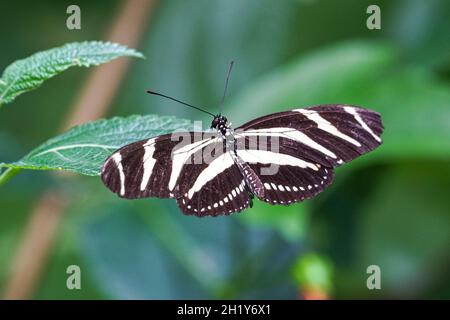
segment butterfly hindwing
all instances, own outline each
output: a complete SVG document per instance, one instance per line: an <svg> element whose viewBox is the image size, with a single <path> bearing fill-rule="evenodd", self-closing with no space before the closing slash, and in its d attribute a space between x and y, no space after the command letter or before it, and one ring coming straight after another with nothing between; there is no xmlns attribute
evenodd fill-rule
<svg viewBox="0 0 450 320"><path fill-rule="evenodd" d="M200 172L195 172L188 167L185 168L184 179L182 176L180 182L182 186L183 196L177 200L178 205L185 214L201 216L215 216L224 214L227 215L232 213L241 211L250 205L250 199L244 179L234 161L230 152L226 152L216 157L208 165L201 168Z"/></svg>
<svg viewBox="0 0 450 320"><path fill-rule="evenodd" d="M303 168L286 165L280 166L275 174L267 175L261 174L267 167L258 163L254 163L249 166L256 172L264 187L264 193L262 197L258 196L258 198L271 204L289 205L315 196L332 183L333 179L333 168L319 167L317 171L307 168Z"/></svg>
<svg viewBox="0 0 450 320"><path fill-rule="evenodd" d="M269 150L255 150L243 149L237 151L237 155L248 164L264 188L264 192L254 194L260 199L273 204L278 204L287 205L313 197L330 185L333 179L333 168L325 166L319 163L293 155L279 152L273 152Z"/></svg>

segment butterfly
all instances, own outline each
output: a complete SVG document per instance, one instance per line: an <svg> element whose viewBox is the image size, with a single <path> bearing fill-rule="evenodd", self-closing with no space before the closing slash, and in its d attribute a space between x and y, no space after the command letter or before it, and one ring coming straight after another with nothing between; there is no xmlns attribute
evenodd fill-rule
<svg viewBox="0 0 450 320"><path fill-rule="evenodd" d="M295 109L271 114L254 119L234 129L228 119L220 113L216 115L165 95L150 91L148 92L171 99L208 113L213 116L211 131L199 132L180 132L162 135L129 144L116 151L106 159L101 172L101 179L108 188L122 198L132 199L152 197L175 199L182 212L189 215L208 216L228 215L252 207L254 197L273 205L290 205L315 196L332 183L334 176L334 168L352 160L378 147L382 142L380 137L384 129L380 114L374 111L353 105L329 104Z"/></svg>

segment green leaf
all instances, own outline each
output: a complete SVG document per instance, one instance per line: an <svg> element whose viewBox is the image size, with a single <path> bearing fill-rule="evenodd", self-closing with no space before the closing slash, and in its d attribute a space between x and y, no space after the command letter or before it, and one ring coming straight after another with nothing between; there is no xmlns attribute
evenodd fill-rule
<svg viewBox="0 0 450 320"><path fill-rule="evenodd" d="M92 41L94 42L71 43L55 48L37 53L25 59L16 61L6 68L0 80L0 105L12 102L17 96L23 93L37 88L46 80L73 66L88 67L102 64L123 56L130 56L143 58L142 54L134 50L115 43Z"/></svg>
<svg viewBox="0 0 450 320"><path fill-rule="evenodd" d="M86 175L98 175L105 159L115 150L129 143L178 130L187 130L192 129L191 122L173 117L159 117L155 115L142 116L134 115L124 118L120 117L92 122L77 126L62 134L45 142L20 160L13 163L0 163L0 167L7 167L17 169L52 170L67 170Z"/></svg>

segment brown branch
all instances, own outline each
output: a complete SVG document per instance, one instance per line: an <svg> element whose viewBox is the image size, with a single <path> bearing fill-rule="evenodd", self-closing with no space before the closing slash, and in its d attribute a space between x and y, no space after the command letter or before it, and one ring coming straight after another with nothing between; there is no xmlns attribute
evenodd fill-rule
<svg viewBox="0 0 450 320"><path fill-rule="evenodd" d="M23 238L12 261L10 273L8 278L4 298L9 299L28 299L32 297L39 283L42 273L45 268L56 237L58 226L67 203L61 191L53 189L45 190L40 199L32 210L24 232ZM120 59L93 69L80 93L79 98L74 104L62 127L64 129L99 118L105 115L113 100L127 69L129 61L128 59ZM117 17L113 21L107 40L127 45L132 48L136 48L154 6L155 0L124 0Z"/></svg>

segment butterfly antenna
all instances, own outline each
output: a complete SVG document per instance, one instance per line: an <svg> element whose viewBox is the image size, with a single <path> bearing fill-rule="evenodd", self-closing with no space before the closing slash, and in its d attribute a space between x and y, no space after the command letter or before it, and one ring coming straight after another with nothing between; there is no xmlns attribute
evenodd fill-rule
<svg viewBox="0 0 450 320"><path fill-rule="evenodd" d="M163 97L174 101L184 105L198 110L208 114L214 117L216 116L212 113L202 109L202 108L197 107L169 96L156 92L149 90L145 91L150 94Z"/></svg>
<svg viewBox="0 0 450 320"><path fill-rule="evenodd" d="M220 104L219 113L220 115L222 112L223 104L226 96L229 80L231 72L233 67L234 61L230 61L225 86L223 96Z"/></svg>

